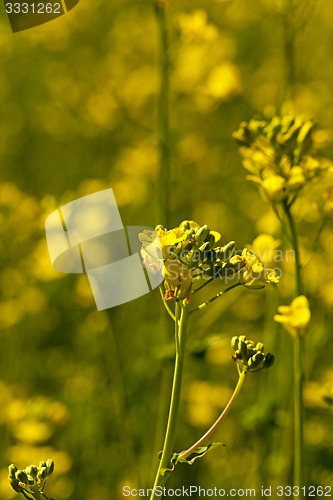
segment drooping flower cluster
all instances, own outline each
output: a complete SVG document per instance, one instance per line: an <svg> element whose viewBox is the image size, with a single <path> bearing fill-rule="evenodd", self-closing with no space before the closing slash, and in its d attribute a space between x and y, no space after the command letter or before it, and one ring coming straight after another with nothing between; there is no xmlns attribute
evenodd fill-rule
<svg viewBox="0 0 333 500"><path fill-rule="evenodd" d="M230 281L236 279L242 284L249 286L258 280L264 283L276 283L280 280L278 275L273 269L267 268L249 249L244 249L240 255L235 254L235 242L231 241L224 245L220 243L221 236L218 232L210 230L207 225L201 226L193 221L184 220L178 227L169 230L160 225L153 231L146 230L138 236L142 244L141 252L145 267L151 272L160 274L164 277L166 290L165 299L170 300L174 299L181 300L189 297L192 292L192 283L201 279L210 280L220 278Z"/></svg>
<svg viewBox="0 0 333 500"><path fill-rule="evenodd" d="M243 166L251 173L246 178L258 185L264 198L273 203L292 200L296 192L307 183L322 172L333 169L331 161L325 157L319 155L319 150L324 145L315 129L314 123L310 120L303 120L299 117L294 117L290 115L274 116L270 121L260 120L252 120L248 122L242 122L239 129L232 135L240 145L240 150L243 160Z"/></svg>
<svg viewBox="0 0 333 500"><path fill-rule="evenodd" d="M241 283L245 285L249 286L253 285L255 281L260 281L263 283L278 283L280 278L276 271L274 269L266 267L256 255L252 252L246 248L244 248L241 255L236 255L231 258L230 261L231 264L240 264L242 271L240 278Z"/></svg>
<svg viewBox="0 0 333 500"><path fill-rule="evenodd" d="M13 463L9 467L9 481L13 489L18 493L22 493L24 497L29 499L40 498L42 493L43 498L50 500L55 500L53 499L49 499L43 492L46 482L48 476L52 474L54 470L54 464L53 460L49 459L46 461L41 461L38 467L34 465L27 466L24 470L19 470Z"/></svg>
<svg viewBox="0 0 333 500"><path fill-rule="evenodd" d="M245 334L240 336L234 336L231 341L231 345L235 353L232 357L237 363L237 366L240 373L254 372L271 367L274 362L274 355L270 353L264 354L264 346L260 341L256 344L251 340L247 340Z"/></svg>

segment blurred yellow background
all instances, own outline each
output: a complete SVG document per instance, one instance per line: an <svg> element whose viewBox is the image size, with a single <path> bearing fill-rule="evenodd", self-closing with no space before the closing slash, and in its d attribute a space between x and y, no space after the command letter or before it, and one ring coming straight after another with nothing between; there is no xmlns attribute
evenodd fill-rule
<svg viewBox="0 0 333 500"><path fill-rule="evenodd" d="M86 276L61 275L51 268L44 232L44 219L59 206L78 197L112 187L125 225L177 225L184 219L192 219L222 233L223 241L235 240L238 249L252 243L259 234L273 235L285 251L290 247L279 231L279 221L253 185L246 181L237 145L231 136L242 121L284 110L312 118L332 137L333 123L333 12L331 0L215 0L164 1L168 33L169 91L168 95L170 171L164 185L158 122L161 78L160 29L152 0L81 1L71 12L47 24L13 35L2 4L0 10L0 231L1 287L0 320L0 498L16 498L7 481L7 466L13 462L20 467L49 458L55 459L55 472L45 491L60 500L108 500L122 498L122 486L151 487L157 463L157 453L161 448L171 381L173 352L172 322L166 316L157 290L130 303L105 311L97 312ZM270 371L248 376L244 391L219 432L218 439L226 444L192 466L179 465L169 485L197 484L203 487L248 488L264 485L286 485L291 482L291 421L292 338L272 320L278 305L288 303L292 294L292 263L282 262L283 278L276 290L239 290L198 314L190 326L183 395L176 449L184 449L203 433L221 411L236 383L237 373L231 359L230 337L244 333L265 343L266 350L276 354L276 363ZM311 304L312 318L306 339L305 426L307 476L309 485L333 485L333 435L332 431L333 367L332 307L333 303L333 227L328 219L309 260L308 256L321 224L320 200L332 203L331 185L318 179L307 188L295 210L300 230L306 292ZM201 294L204 300L220 289L215 285ZM332 159L333 147L328 145L324 153Z"/></svg>

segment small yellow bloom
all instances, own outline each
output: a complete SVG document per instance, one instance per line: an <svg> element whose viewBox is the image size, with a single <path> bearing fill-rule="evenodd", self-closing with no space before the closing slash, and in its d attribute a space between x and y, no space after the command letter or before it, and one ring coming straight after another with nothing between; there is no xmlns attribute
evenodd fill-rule
<svg viewBox="0 0 333 500"><path fill-rule="evenodd" d="M179 28L181 33L181 37L184 42L190 43L194 43L210 41L217 39L219 33L217 27L210 23L209 23L207 14L204 10L200 9L187 14L188 13L183 13L179 15L178 22Z"/></svg>
<svg viewBox="0 0 333 500"><path fill-rule="evenodd" d="M280 241L275 239L274 237L268 234L261 234L256 237L251 246L251 248L256 256L259 258L264 265L268 265L274 262L275 256L275 251L280 244Z"/></svg>
<svg viewBox="0 0 333 500"><path fill-rule="evenodd" d="M246 248L244 248L242 254L243 255L236 255L230 259L230 263L235 266L238 265L240 269L242 274L240 280L241 283L247 286L251 286L255 281L260 281L264 283L279 283L280 278L275 270L264 266L264 264L258 259L254 253Z"/></svg>
<svg viewBox="0 0 333 500"><path fill-rule="evenodd" d="M308 300L304 295L300 295L293 300L290 306L279 306L278 309L279 314L276 314L274 317L275 321L282 323L290 334L294 336L299 336L303 335L304 331L308 324L310 320L311 316Z"/></svg>
<svg viewBox="0 0 333 500"><path fill-rule="evenodd" d="M306 180L304 176L304 172L302 167L298 166L293 166L290 170L288 177L287 184L290 189L296 189L305 184Z"/></svg>
<svg viewBox="0 0 333 500"><path fill-rule="evenodd" d="M287 193L286 186L286 182L284 178L278 175L271 175L262 180L261 186L264 196L270 201L274 203L282 201L286 197Z"/></svg>

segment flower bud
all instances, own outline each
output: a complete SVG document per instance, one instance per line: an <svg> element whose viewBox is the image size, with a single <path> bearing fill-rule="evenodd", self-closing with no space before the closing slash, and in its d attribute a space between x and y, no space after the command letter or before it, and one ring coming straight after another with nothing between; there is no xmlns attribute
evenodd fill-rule
<svg viewBox="0 0 333 500"><path fill-rule="evenodd" d="M54 471L54 461L52 459L48 459L46 462L46 465L48 469L48 475L51 475Z"/></svg>
<svg viewBox="0 0 333 500"><path fill-rule="evenodd" d="M220 249L221 255L221 259L227 261L231 258L234 252L235 248L235 241L231 241L228 243Z"/></svg>
<svg viewBox="0 0 333 500"><path fill-rule="evenodd" d="M208 227L209 226L205 225L201 227L200 227L195 234L195 238L197 242L201 244L202 243L205 241L210 232Z"/></svg>
<svg viewBox="0 0 333 500"><path fill-rule="evenodd" d="M205 252L205 250L208 250L210 246L210 243L208 242L203 243L199 248L200 253L201 252Z"/></svg>
<svg viewBox="0 0 333 500"><path fill-rule="evenodd" d="M259 368L264 360L265 357L263 353L262 352L258 352L249 358L248 363L249 370L255 370Z"/></svg>
<svg viewBox="0 0 333 500"><path fill-rule="evenodd" d="M37 475L38 471L38 469L35 465L31 465L26 468L26 473L31 476L31 477L35 479Z"/></svg>
<svg viewBox="0 0 333 500"><path fill-rule="evenodd" d="M264 346L263 343L259 342L256 344L255 350L258 351L262 351L264 350Z"/></svg>
<svg viewBox="0 0 333 500"><path fill-rule="evenodd" d="M270 367L274 362L274 356L269 353L265 355L263 351L264 349L263 343L259 342L255 345L252 340L247 340L245 336L243 335L238 337L233 337L231 341L231 345L235 352L231 359L237 362L237 365L239 373L246 373L249 371L255 372Z"/></svg>
<svg viewBox="0 0 333 500"><path fill-rule="evenodd" d="M20 482L25 484L29 484L29 481L28 476L26 472L22 470L18 470L16 473L16 479Z"/></svg>
<svg viewBox="0 0 333 500"><path fill-rule="evenodd" d="M265 357L264 364L263 368L268 368L272 366L274 364L275 358L273 354L269 353L267 353Z"/></svg>

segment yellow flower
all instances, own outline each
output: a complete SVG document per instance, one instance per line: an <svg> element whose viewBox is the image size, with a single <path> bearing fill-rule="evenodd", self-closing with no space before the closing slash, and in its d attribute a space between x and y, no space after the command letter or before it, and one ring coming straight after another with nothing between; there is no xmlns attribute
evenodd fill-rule
<svg viewBox="0 0 333 500"><path fill-rule="evenodd" d="M286 182L284 178L278 175L270 175L261 181L261 185L262 191L265 199L274 203L282 201L287 195Z"/></svg>
<svg viewBox="0 0 333 500"><path fill-rule="evenodd" d="M179 28L181 33L181 37L184 42L191 43L211 41L217 39L219 33L217 28L212 24L209 23L207 14L204 10L201 9L190 12L192 13L184 13L180 14L178 20Z"/></svg>
<svg viewBox="0 0 333 500"><path fill-rule="evenodd" d="M275 256L275 251L280 244L280 241L275 239L274 237L268 234L261 234L256 237L251 246L251 248L256 256L259 258L264 265L268 265L274 262Z"/></svg>
<svg viewBox="0 0 333 500"><path fill-rule="evenodd" d="M287 182L288 188L292 189L296 189L305 184L306 180L304 176L304 172L302 167L298 166L295 166L291 168L289 173Z"/></svg>
<svg viewBox="0 0 333 500"><path fill-rule="evenodd" d="M300 295L293 300L290 306L279 306L277 311L281 314L276 314L274 317L275 321L282 323L290 334L294 336L299 336L303 335L304 331L308 324L310 320L311 316L308 300L304 295Z"/></svg>
<svg viewBox="0 0 333 500"><path fill-rule="evenodd" d="M163 269L163 274L166 282L171 288L175 292L174 297L181 300L185 299L189 295L193 279L192 273L191 269L186 266L182 265L178 260L174 259L169 259L165 261Z"/></svg>
<svg viewBox="0 0 333 500"><path fill-rule="evenodd" d="M240 269L242 274L240 280L241 283L247 286L251 286L255 281L260 281L264 283L279 283L280 278L276 271L271 268L265 267L263 263L258 259L254 253L246 248L244 248L242 254L243 255L236 255L230 259L230 263L235 266L238 265Z"/></svg>

